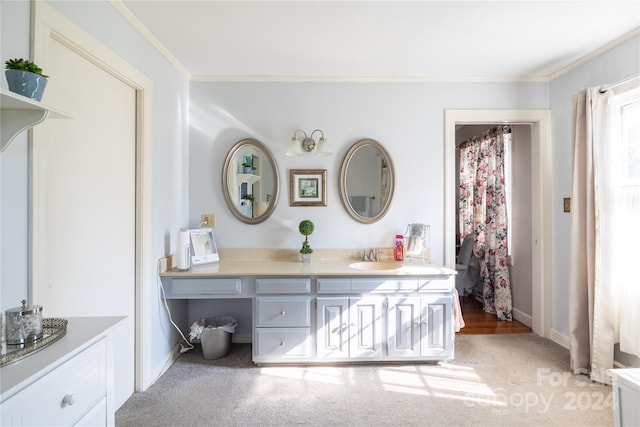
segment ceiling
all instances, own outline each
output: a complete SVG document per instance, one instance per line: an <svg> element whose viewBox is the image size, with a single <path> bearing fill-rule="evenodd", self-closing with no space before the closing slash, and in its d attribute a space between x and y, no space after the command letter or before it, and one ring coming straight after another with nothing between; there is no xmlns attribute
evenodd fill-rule
<svg viewBox="0 0 640 427"><path fill-rule="evenodd" d="M521 80L544 81L609 44L640 31L640 0L611 1L335 1L234 1L120 0L157 42L190 77L196 80L351 80L502 81Z"/></svg>

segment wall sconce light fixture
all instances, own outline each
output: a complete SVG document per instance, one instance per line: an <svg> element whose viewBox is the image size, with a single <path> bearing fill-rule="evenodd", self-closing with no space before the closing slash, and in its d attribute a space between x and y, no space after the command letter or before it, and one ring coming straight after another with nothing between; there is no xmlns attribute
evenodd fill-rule
<svg viewBox="0 0 640 427"><path fill-rule="evenodd" d="M328 156L332 154L328 149L326 140L321 129L315 129L309 136L303 131L298 129L294 133L291 139L286 155L289 156L296 156L301 155L305 152L315 152L316 155L321 156ZM317 132L321 133L318 142L312 136ZM304 136L301 142L298 138L298 133L302 133Z"/></svg>

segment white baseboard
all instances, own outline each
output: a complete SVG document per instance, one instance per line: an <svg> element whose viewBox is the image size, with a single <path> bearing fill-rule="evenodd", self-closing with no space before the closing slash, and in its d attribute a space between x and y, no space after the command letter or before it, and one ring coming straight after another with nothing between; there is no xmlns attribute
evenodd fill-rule
<svg viewBox="0 0 640 427"><path fill-rule="evenodd" d="M569 349L569 345L570 341L569 337L553 329L551 329L551 334L550 339L563 347L567 349Z"/></svg>
<svg viewBox="0 0 640 427"><path fill-rule="evenodd" d="M251 343L252 341L252 336L251 332L237 332L233 334L232 342L237 343Z"/></svg>
<svg viewBox="0 0 640 427"><path fill-rule="evenodd" d="M521 323L530 328L532 328L532 316L525 313L515 308L512 308L512 312L514 320L516 320Z"/></svg>
<svg viewBox="0 0 640 427"><path fill-rule="evenodd" d="M154 369L153 369L151 377L152 379L150 383L147 388L154 384L172 365L179 356L181 347L178 343L172 349Z"/></svg>

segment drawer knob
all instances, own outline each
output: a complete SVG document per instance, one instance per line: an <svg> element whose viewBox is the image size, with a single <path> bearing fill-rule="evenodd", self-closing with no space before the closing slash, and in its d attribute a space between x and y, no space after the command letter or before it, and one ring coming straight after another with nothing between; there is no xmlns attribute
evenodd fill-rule
<svg viewBox="0 0 640 427"><path fill-rule="evenodd" d="M63 406L69 406L73 405L76 401L76 395L74 394L69 394L65 395L62 402L63 404Z"/></svg>
<svg viewBox="0 0 640 427"><path fill-rule="evenodd" d="M283 341L281 341L280 344L281 347L284 347L285 346L285 342Z"/></svg>
<svg viewBox="0 0 640 427"><path fill-rule="evenodd" d="M286 313L285 310L281 310L280 313L281 316L285 316Z"/></svg>

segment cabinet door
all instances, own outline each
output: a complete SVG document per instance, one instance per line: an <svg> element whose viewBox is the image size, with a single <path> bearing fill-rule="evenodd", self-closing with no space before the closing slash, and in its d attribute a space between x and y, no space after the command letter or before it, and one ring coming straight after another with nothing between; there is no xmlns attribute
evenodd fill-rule
<svg viewBox="0 0 640 427"><path fill-rule="evenodd" d="M378 358L382 356L382 299L378 297L365 297L363 298L351 298L349 301L350 305L349 310L349 350L350 358Z"/></svg>
<svg viewBox="0 0 640 427"><path fill-rule="evenodd" d="M349 302L348 298L318 298L317 301L317 350L317 356L321 358L345 358L349 357Z"/></svg>
<svg viewBox="0 0 640 427"><path fill-rule="evenodd" d="M388 298L387 326L388 354L391 357L420 357L421 330L426 332L426 328L421 328L421 301L419 297L408 297L406 298Z"/></svg>
<svg viewBox="0 0 640 427"><path fill-rule="evenodd" d="M421 348L421 355L424 357L430 356L445 357L452 357L453 341L453 315L452 311L453 303L453 296L450 295L446 296L425 296L421 298L421 308L422 328L427 331L422 333Z"/></svg>

